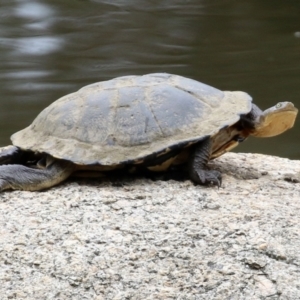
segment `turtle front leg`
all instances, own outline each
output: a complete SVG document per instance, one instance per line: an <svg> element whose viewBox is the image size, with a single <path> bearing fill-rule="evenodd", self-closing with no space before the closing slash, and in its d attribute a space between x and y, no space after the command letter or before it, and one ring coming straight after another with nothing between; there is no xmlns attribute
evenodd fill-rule
<svg viewBox="0 0 300 300"><path fill-rule="evenodd" d="M8 189L33 191L45 189L53 186L63 181L68 178L75 168L73 163L67 161L59 160L52 159L51 163L47 163L47 167L43 169L32 168L17 164L1 165L0 168L0 191L6 190Z"/></svg>
<svg viewBox="0 0 300 300"><path fill-rule="evenodd" d="M188 162L188 169L189 175L191 180L197 183L204 185L216 185L220 188L222 181L222 177L220 172L215 170L209 170L205 168L207 168L207 164L209 160L211 152L211 141L209 137L208 137L195 145Z"/></svg>

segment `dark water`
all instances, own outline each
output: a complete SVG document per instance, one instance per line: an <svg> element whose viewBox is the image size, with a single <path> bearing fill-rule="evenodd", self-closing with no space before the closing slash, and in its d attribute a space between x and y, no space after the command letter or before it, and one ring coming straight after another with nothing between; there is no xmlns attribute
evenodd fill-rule
<svg viewBox="0 0 300 300"><path fill-rule="evenodd" d="M280 101L291 101L300 109L300 1L264 0L202 0L161 0L157 1L129 0L63 0L30 1L2 0L0 6L0 146L10 144L9 136L29 124L39 111L58 98L87 84L123 75L156 72L174 73L193 78L224 90L244 90L253 96L255 102L262 108L266 108ZM278 137L267 139L250 139L237 150L273 154L300 160L300 116L294 129Z"/></svg>

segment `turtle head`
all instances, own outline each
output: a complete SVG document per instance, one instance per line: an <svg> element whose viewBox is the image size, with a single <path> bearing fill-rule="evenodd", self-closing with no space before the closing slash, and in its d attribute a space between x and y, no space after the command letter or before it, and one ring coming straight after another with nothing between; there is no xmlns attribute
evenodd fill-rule
<svg viewBox="0 0 300 300"><path fill-rule="evenodd" d="M293 127L298 111L298 109L294 107L293 103L289 102L280 102L272 107L266 110L260 114L255 122L255 130L250 134L257 137L270 137L278 135Z"/></svg>

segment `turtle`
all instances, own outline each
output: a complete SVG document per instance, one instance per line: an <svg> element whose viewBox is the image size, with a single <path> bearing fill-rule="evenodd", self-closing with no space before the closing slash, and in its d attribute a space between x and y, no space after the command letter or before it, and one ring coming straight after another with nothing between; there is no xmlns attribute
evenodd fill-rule
<svg viewBox="0 0 300 300"><path fill-rule="evenodd" d="M132 173L138 170L147 170L151 172L160 172L177 168L186 172L191 180L196 184L221 186L222 176L219 171L208 168L208 161L228 152L249 136L262 137L276 136L293 127L298 111L291 102L281 102L270 108L263 111L252 102L252 98L244 91L223 91L195 80L167 73L153 73L140 76L124 76L88 85L55 101L43 110L28 127L12 135L12 145L1 148L0 155L0 191L9 189L34 191L49 188L60 183L76 172L95 172L105 173L113 170L117 172L125 169Z"/></svg>

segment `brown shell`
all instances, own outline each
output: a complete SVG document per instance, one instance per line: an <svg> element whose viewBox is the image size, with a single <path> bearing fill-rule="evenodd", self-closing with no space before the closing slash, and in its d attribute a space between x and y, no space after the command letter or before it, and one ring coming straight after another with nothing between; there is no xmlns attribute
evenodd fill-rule
<svg viewBox="0 0 300 300"><path fill-rule="evenodd" d="M53 103L41 112L30 126L16 133L12 137L13 144L21 148L42 153L48 153L57 158L69 160L82 165L98 164L105 165L114 165L143 159L157 153L165 152L170 148L180 144L186 144L200 139L205 136L216 135L222 128L230 126L238 121L241 114L247 114L251 109L251 97L243 92L224 92L199 82L179 76L162 73L139 76L127 76L86 86L74 93L64 96Z"/></svg>

